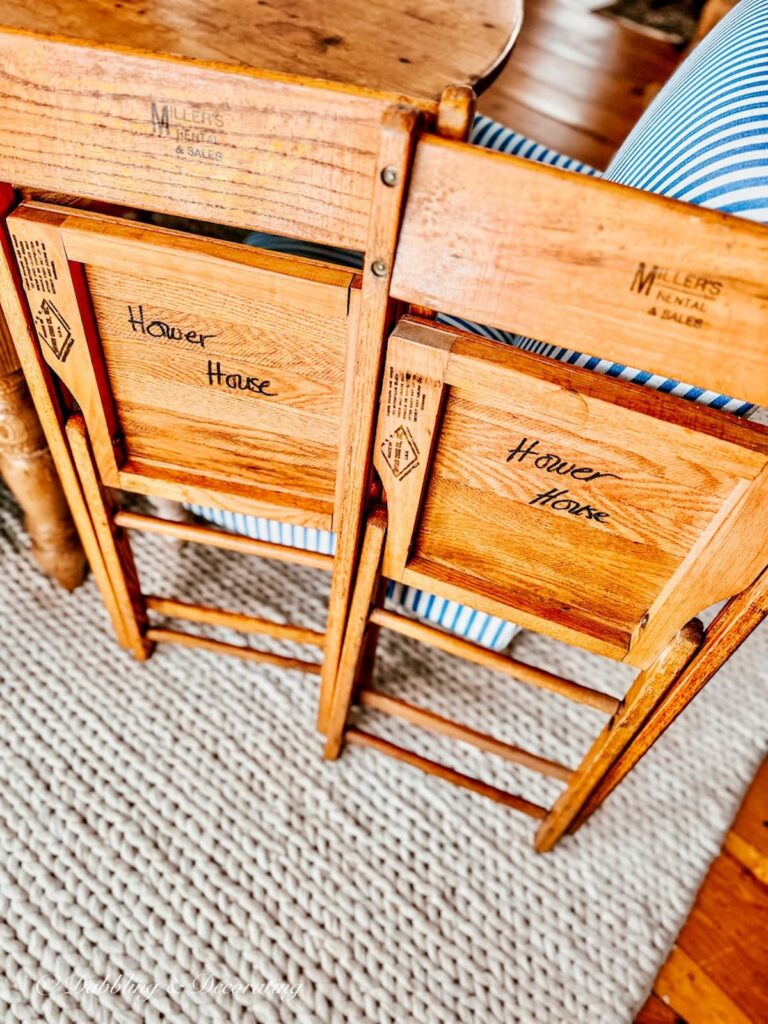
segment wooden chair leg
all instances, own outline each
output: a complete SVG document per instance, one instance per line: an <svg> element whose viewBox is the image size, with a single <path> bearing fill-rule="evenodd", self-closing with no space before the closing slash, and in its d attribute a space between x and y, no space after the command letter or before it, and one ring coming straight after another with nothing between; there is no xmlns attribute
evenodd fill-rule
<svg viewBox="0 0 768 1024"><path fill-rule="evenodd" d="M581 764L537 831L535 846L538 852L550 851L567 830L615 762L635 740L649 715L671 686L702 643L703 627L699 620L692 620L678 634L650 667L639 673L620 706L595 741Z"/></svg>
<svg viewBox="0 0 768 1024"><path fill-rule="evenodd" d="M366 632L370 609L380 579L379 572L386 531L386 509L380 508L373 513L366 526L360 562L350 607L350 612L329 715L327 723L326 758L337 759L342 749L344 732L352 700Z"/></svg>
<svg viewBox="0 0 768 1024"><path fill-rule="evenodd" d="M372 681L381 626L376 623L369 621L365 634L358 670L356 676L356 686L352 696L355 700L357 688L367 688ZM387 587L387 580L380 576L373 595L371 604L374 609L383 606Z"/></svg>
<svg viewBox="0 0 768 1024"><path fill-rule="evenodd" d="M602 778L572 822L569 831L576 831L610 794L698 693L768 615L768 568L750 586L727 603L710 626L703 643L650 714L634 743L624 751Z"/></svg>
<svg viewBox="0 0 768 1024"><path fill-rule="evenodd" d="M128 647L137 659L145 660L151 652L153 645L145 636L148 623L146 610L138 582L138 576L127 536L113 523L108 498L100 483L88 441L85 424L81 416L73 416L66 423L66 433L85 499L109 579L113 598L122 620Z"/></svg>

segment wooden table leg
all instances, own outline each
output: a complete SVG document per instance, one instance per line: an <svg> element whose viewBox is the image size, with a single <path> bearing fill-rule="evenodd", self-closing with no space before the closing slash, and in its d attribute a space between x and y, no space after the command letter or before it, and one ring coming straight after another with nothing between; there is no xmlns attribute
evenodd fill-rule
<svg viewBox="0 0 768 1024"><path fill-rule="evenodd" d="M67 589L74 589L84 580L86 560L75 529L59 479L6 327L0 314L0 473L24 512L25 527L31 539L35 558L43 570Z"/></svg>

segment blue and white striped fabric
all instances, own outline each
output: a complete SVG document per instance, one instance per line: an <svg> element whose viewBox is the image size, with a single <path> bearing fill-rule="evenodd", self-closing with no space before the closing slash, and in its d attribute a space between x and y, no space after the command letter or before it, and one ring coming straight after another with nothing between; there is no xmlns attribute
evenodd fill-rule
<svg viewBox="0 0 768 1024"><path fill-rule="evenodd" d="M768 0L741 0L665 86L615 157L604 177L609 180L768 223ZM733 398L571 350L442 314L438 315L440 322L542 355L639 384L738 415L747 415L754 406ZM388 592L388 603L494 650L505 649L518 628L500 619L419 590L391 582ZM335 534L192 505L189 509L226 529L260 539L330 554L335 551ZM480 115L475 119L471 139L475 144L578 173L599 176L599 172ZM265 234L253 234L246 240L253 245L327 260L354 268L362 267L361 255Z"/></svg>
<svg viewBox="0 0 768 1024"><path fill-rule="evenodd" d="M768 224L768 3L764 0L741 0L692 53L656 98L614 158L606 172L605 179Z"/></svg>
<svg viewBox="0 0 768 1024"><path fill-rule="evenodd" d="M336 551L336 534L327 530L285 523L271 519L202 506L192 503L185 503L184 507L193 513L228 531L240 534L262 541L296 548L322 554L334 555Z"/></svg>
<svg viewBox="0 0 768 1024"><path fill-rule="evenodd" d="M592 176L600 176L600 172L589 165L551 149L479 113L475 117L469 141L476 145L509 155Z"/></svg>

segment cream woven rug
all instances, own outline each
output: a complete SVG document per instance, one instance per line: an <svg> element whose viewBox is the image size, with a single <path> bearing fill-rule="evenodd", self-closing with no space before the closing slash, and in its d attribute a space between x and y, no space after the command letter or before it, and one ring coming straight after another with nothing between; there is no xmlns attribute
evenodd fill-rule
<svg viewBox="0 0 768 1024"><path fill-rule="evenodd" d="M313 728L315 685L305 677L166 646L142 667L117 649L93 582L69 596L31 569L16 509L0 489L0 644L2 728L0 938L4 978L0 992L2 1021L90 1022L291 1022L627 1024L643 999L766 746L768 633L758 631L583 831L543 858L530 849L534 822L362 749L350 749L337 764L324 764ZM600 716L388 636L382 644L380 668L388 687L455 716L468 706L470 722L575 764ZM219 553L152 542L140 551L146 586L163 592L321 624L325 584L318 575ZM526 634L515 643L519 656L619 693L628 679L622 669ZM551 798L553 786L527 773L421 740L420 749L541 800ZM394 737L395 727L368 725Z"/></svg>

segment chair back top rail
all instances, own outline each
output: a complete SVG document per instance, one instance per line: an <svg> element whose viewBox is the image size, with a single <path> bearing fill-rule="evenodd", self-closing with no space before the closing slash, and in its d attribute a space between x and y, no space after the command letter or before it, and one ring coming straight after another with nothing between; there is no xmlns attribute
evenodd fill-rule
<svg viewBox="0 0 768 1024"><path fill-rule="evenodd" d="M768 429L734 417L444 327L406 317L389 340L374 457L387 496L389 524L383 567L385 575L642 668L651 663L681 626L706 607L747 587L765 565L768 548Z"/></svg>
<svg viewBox="0 0 768 1024"><path fill-rule="evenodd" d="M768 229L748 221L610 183L457 142L424 136L418 141L391 288L398 299L674 379L756 404L768 404Z"/></svg>
<svg viewBox="0 0 768 1024"><path fill-rule="evenodd" d="M387 107L406 102L433 121L438 104L363 89L220 64L46 37L32 32L0 29L0 162L4 179L17 186L75 195L129 207L265 231L357 250L365 248L382 118Z"/></svg>

